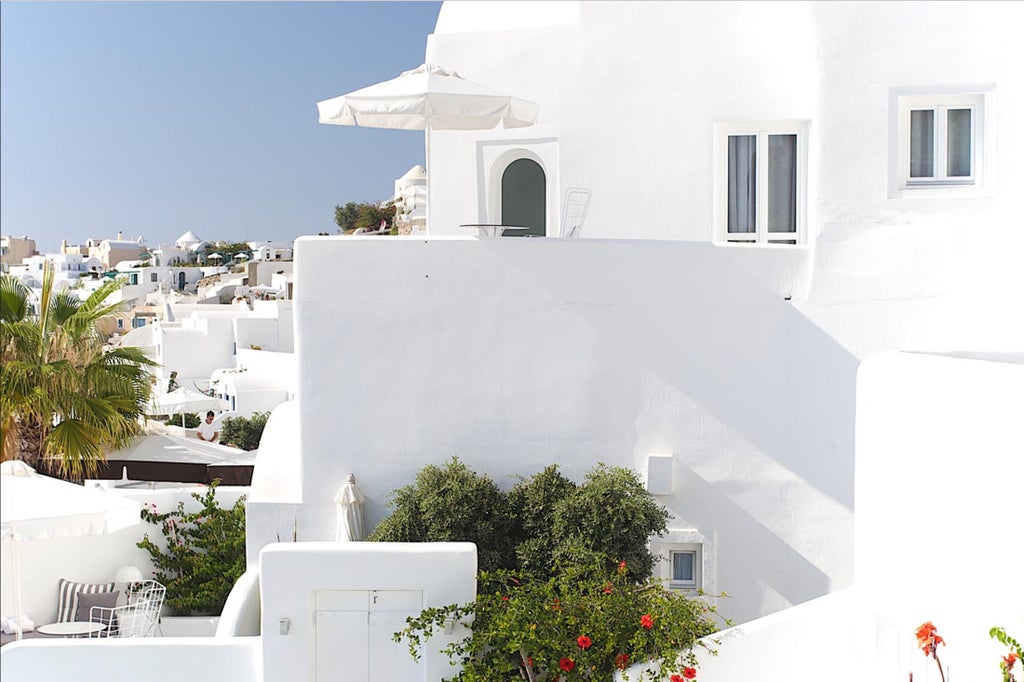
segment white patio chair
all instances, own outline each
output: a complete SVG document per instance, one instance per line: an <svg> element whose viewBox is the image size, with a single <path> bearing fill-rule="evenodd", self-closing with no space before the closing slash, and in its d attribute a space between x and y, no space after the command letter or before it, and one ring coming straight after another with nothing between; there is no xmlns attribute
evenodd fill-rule
<svg viewBox="0 0 1024 682"><path fill-rule="evenodd" d="M576 188L567 189L563 210L561 229L561 237L566 238L576 237L580 234L589 204L591 193L590 189Z"/></svg>
<svg viewBox="0 0 1024 682"><path fill-rule="evenodd" d="M149 580L131 584L127 590L126 603L112 608L96 606L90 609L90 621L105 624L107 628L89 637L110 638L150 637L155 635L159 624L159 617L167 589L157 581Z"/></svg>

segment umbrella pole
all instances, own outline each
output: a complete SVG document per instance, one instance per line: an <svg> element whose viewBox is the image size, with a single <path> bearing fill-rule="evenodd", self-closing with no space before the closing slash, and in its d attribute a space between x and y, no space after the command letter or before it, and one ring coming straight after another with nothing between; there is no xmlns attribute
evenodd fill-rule
<svg viewBox="0 0 1024 682"><path fill-rule="evenodd" d="M431 133L431 128L429 118L425 128L425 161L427 168L426 193L425 230L427 235L431 235L431 211L432 203L431 199L432 173L432 169L430 161Z"/></svg>
<svg viewBox="0 0 1024 682"><path fill-rule="evenodd" d="M11 570L13 574L15 606L15 618L17 622L15 627L16 641L20 641L23 637L22 632L21 614L22 610L20 560L17 549L17 539L12 531L9 535L9 540L11 544Z"/></svg>

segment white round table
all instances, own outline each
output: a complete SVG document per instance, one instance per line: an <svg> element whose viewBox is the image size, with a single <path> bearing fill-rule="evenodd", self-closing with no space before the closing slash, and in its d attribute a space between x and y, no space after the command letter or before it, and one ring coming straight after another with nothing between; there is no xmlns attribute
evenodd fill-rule
<svg viewBox="0 0 1024 682"><path fill-rule="evenodd" d="M106 629L106 625L102 623L82 621L72 621L70 622L60 622L40 626L36 629L43 634L67 637L88 636L86 635L94 634Z"/></svg>

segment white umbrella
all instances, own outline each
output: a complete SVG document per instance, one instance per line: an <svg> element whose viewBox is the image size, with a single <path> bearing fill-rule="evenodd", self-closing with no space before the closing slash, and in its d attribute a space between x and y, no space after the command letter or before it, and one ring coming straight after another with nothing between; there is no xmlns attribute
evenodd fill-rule
<svg viewBox="0 0 1024 682"><path fill-rule="evenodd" d="M364 540L365 535L363 512L363 503L365 498L356 486L354 474L349 474L345 483L335 497L337 518L336 540L343 542Z"/></svg>
<svg viewBox="0 0 1024 682"><path fill-rule="evenodd" d="M225 410L226 402L216 397L207 395L186 387L183 387L168 393L164 393L154 396L151 401L151 414L165 414L170 415L181 414L184 426L184 414L189 413L198 413L210 410Z"/></svg>
<svg viewBox="0 0 1024 682"><path fill-rule="evenodd" d="M140 523L141 509L140 503L101 491L36 474L32 468L19 460L0 463L0 533L4 540L12 542L12 559L15 588L15 618L21 618L21 579L17 556L18 542L104 534L132 526Z"/></svg>
<svg viewBox="0 0 1024 682"><path fill-rule="evenodd" d="M524 127L536 123L540 107L532 102L501 93L462 78L455 72L433 64L424 64L393 79L317 103L319 123L426 131L426 152L428 197L427 210L429 216L430 158L430 130L481 130L494 128L500 123L506 128Z"/></svg>

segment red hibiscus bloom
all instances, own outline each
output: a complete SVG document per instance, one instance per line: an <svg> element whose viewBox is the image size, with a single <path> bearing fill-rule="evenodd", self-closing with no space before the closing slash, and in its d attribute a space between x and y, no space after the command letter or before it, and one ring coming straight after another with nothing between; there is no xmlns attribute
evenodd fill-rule
<svg viewBox="0 0 1024 682"><path fill-rule="evenodd" d="M640 622L641 626L649 630L653 628L654 622L653 618L650 614L646 614L641 617Z"/></svg>
<svg viewBox="0 0 1024 682"><path fill-rule="evenodd" d="M577 643L580 648L585 649L592 645L592 639L585 635L582 635L577 638Z"/></svg>
<svg viewBox="0 0 1024 682"><path fill-rule="evenodd" d="M615 664L618 669L623 670L627 667L629 660L628 654L618 654L615 659Z"/></svg>
<svg viewBox="0 0 1024 682"><path fill-rule="evenodd" d="M938 645L944 644L943 638L936 634L936 628L931 622L927 622L918 627L916 634L918 645L927 657L934 654Z"/></svg>
<svg viewBox="0 0 1024 682"><path fill-rule="evenodd" d="M1005 665L1007 672L1011 669L1019 658L1016 653L1011 653L1006 656L1002 658Z"/></svg>
<svg viewBox="0 0 1024 682"><path fill-rule="evenodd" d="M683 677L686 679L691 680L695 678L697 673L697 669L690 667L684 667L683 672Z"/></svg>
<svg viewBox="0 0 1024 682"><path fill-rule="evenodd" d="M575 667L575 663L570 658L564 657L560 659L559 664L561 670L568 672L572 671Z"/></svg>
<svg viewBox="0 0 1024 682"><path fill-rule="evenodd" d="M684 682L682 676L678 674L672 674L670 678L670 682Z"/></svg>

